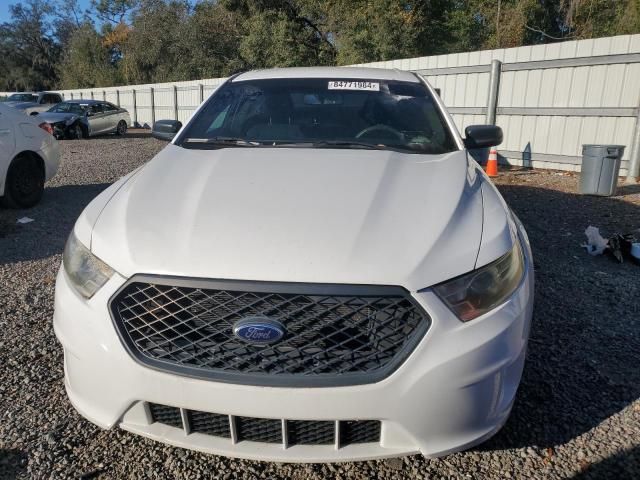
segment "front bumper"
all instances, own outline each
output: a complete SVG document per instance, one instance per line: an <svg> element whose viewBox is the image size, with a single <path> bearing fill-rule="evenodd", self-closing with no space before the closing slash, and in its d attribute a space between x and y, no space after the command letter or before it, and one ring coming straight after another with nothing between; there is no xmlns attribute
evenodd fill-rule
<svg viewBox="0 0 640 480"><path fill-rule="evenodd" d="M125 350L112 324L107 307L108 300L126 280L116 274L89 302L82 299L69 284L62 268L58 274L55 303L54 325L56 334L64 348L66 389L72 404L85 417L103 428L120 427L156 440L200 451L258 460L309 462L361 460L420 453L428 457L436 457L480 443L498 430L508 418L522 373L533 307L533 277L530 253L527 251L527 272L520 286L508 302L486 315L466 324L461 323L431 291L413 294L433 318L432 327L410 356L391 376L377 383L357 386L313 388L279 388L229 384L185 377L150 369L134 361ZM151 421L146 402L233 416L294 420L381 420L380 443L356 444L338 448L332 445L299 445L291 446L243 441L235 443L228 439L195 433Z"/></svg>

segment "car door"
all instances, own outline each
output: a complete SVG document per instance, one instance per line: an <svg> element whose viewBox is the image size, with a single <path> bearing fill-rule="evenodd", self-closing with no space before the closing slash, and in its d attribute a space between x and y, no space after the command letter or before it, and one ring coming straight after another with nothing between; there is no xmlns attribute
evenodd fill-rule
<svg viewBox="0 0 640 480"><path fill-rule="evenodd" d="M107 102L102 104L104 113L105 125L105 133L110 133L115 131L117 127L118 122L120 118L118 114L118 107Z"/></svg>
<svg viewBox="0 0 640 480"><path fill-rule="evenodd" d="M0 191L3 190L7 171L9 164L13 157L15 148L15 142L13 124L10 118L0 110Z"/></svg>
<svg viewBox="0 0 640 480"><path fill-rule="evenodd" d="M88 114L88 118L89 130L90 135L95 135L103 133L105 129L105 121L103 109L100 103L89 104Z"/></svg>

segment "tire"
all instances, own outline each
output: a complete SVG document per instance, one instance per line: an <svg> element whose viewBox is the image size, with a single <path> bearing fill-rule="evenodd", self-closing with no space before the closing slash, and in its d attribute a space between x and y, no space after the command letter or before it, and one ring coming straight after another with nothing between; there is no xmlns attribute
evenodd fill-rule
<svg viewBox="0 0 640 480"><path fill-rule="evenodd" d="M4 198L5 205L11 208L31 208L39 202L43 195L45 178L43 168L39 158L29 155L22 155L15 158L11 164L8 171L5 185Z"/></svg>
<svg viewBox="0 0 640 480"><path fill-rule="evenodd" d="M68 134L67 134L69 139L73 139L80 140L84 138L85 136L84 131L82 127L79 123L77 123L69 127Z"/></svg>
<svg viewBox="0 0 640 480"><path fill-rule="evenodd" d="M117 125L116 130L116 135L122 136L126 134L127 129L127 125L125 121L121 120Z"/></svg>

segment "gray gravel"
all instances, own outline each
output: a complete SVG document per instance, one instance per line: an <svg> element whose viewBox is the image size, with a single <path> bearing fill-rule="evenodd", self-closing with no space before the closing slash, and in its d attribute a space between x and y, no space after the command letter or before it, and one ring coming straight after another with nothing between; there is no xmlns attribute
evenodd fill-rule
<svg viewBox="0 0 640 480"><path fill-rule="evenodd" d="M54 281L65 239L82 208L110 183L152 157L163 144L144 135L134 133L125 139L109 138L62 142L63 160L59 174L48 184L42 203L29 211L0 210L0 478L91 478L110 479L287 478L294 479L355 478L540 478L640 478L640 267L628 264L618 265L603 257L589 257L579 248L586 225L597 225L605 235L640 228L640 187L626 187L618 198L599 198L575 196L577 176L551 172L527 171L504 173L498 180L502 192L526 225L534 247L537 279L537 301L526 371L512 416L501 433L480 447L434 461L417 456L391 460L329 465L292 465L241 461L173 448L118 430L103 431L82 419L67 401L63 386L62 351L53 334L52 324ZM16 219L26 215L36 220L32 223L16 226Z"/></svg>

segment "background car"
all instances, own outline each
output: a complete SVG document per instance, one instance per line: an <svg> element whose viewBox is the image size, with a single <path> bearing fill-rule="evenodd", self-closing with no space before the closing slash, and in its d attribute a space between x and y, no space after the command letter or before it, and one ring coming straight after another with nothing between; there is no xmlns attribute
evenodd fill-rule
<svg viewBox="0 0 640 480"><path fill-rule="evenodd" d="M22 111L27 114L31 115L48 110L53 105L62 102L62 97L60 94L52 92L23 92L11 94L3 104Z"/></svg>
<svg viewBox="0 0 640 480"><path fill-rule="evenodd" d="M0 194L5 205L16 208L28 208L35 205L43 195L44 183L54 175L58 168L60 156L59 146L56 140L46 131L38 127L34 119L25 116L21 113L0 103Z"/></svg>
<svg viewBox="0 0 640 480"><path fill-rule="evenodd" d="M114 133L118 135L124 135L130 123L130 116L127 110L111 103L103 101L78 99L62 102L54 106L46 112L38 115L39 122L50 125L54 136L58 139L66 138L71 139L79 139L100 134Z"/></svg>

